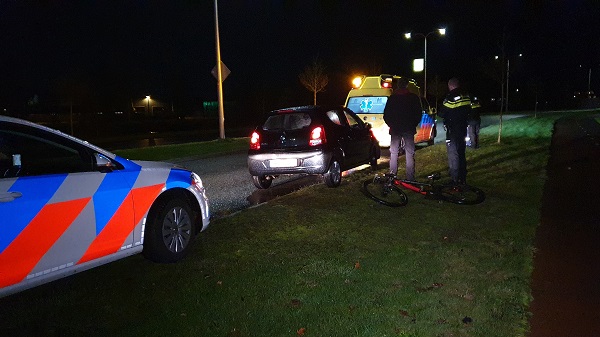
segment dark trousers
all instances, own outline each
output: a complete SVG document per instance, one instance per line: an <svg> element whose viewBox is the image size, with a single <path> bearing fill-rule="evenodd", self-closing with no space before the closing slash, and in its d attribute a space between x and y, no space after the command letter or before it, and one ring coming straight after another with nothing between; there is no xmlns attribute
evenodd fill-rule
<svg viewBox="0 0 600 337"><path fill-rule="evenodd" d="M446 140L448 160L449 169L449 173L453 182L466 184L467 168L465 152L466 148L465 136L461 137L454 137Z"/></svg>

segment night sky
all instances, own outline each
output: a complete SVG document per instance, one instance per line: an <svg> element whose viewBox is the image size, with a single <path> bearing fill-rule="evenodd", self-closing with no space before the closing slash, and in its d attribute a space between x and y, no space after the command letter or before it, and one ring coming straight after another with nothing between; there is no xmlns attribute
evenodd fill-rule
<svg viewBox="0 0 600 337"><path fill-rule="evenodd" d="M316 57L326 66L330 81L326 91L318 96L319 102L343 104L353 74L389 73L409 76L422 81L422 75L411 71L412 58L423 57L424 39L404 40L403 32L426 33L445 26L448 35L428 38L428 80L438 75L443 82L456 75L469 85L469 90L482 96L499 96L500 85L491 78L493 56L501 54L504 40L505 54L513 59L511 82L526 89L536 82L544 88L543 94L551 98L586 89L591 68L592 90L600 91L599 3L595 1L408 1L377 0L361 1L323 0L221 0L218 5L222 60L232 72L224 83L224 98L246 106L252 111L312 103L312 94L301 86L298 76ZM214 1L32 1L0 0L0 106L17 110L35 95L43 102L61 102L69 91L100 109L119 109L122 103L150 95L172 102L177 109L198 110L204 100L216 100L218 84L210 72L216 63L214 11Z"/></svg>

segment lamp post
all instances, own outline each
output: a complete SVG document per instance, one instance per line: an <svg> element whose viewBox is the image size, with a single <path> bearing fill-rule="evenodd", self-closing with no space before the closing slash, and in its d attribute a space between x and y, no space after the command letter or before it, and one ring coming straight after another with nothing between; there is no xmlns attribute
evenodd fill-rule
<svg viewBox="0 0 600 337"><path fill-rule="evenodd" d="M405 38L407 39L411 39L413 35L415 36L419 36L424 38L424 62L423 66L424 74L424 95L422 96L426 97L427 95L427 38L432 34L436 33L442 36L444 36L446 32L446 28L440 28L438 29L430 32L426 34L420 33L414 33L414 34L410 32L404 34Z"/></svg>
<svg viewBox="0 0 600 337"><path fill-rule="evenodd" d="M147 104L147 110L148 114L152 115L151 114L150 107L150 102L151 98L150 95L148 95L146 96Z"/></svg>

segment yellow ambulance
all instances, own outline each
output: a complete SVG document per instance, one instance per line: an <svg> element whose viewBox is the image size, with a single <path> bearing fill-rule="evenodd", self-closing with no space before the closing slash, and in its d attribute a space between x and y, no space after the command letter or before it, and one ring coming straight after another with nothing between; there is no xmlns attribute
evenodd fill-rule
<svg viewBox="0 0 600 337"><path fill-rule="evenodd" d="M345 106L354 112L364 121L372 125L372 131L382 147L390 147L390 141L389 128L385 123L383 117L384 109L388 98L392 93L397 81L403 77L395 75L383 74L376 76L366 76L355 79L354 87L349 91L345 104ZM415 136L415 143L424 143L433 144L436 133L436 121L435 114L429 107L426 101L422 97L422 117L417 129ZM413 79L409 80L408 90L421 97L420 88Z"/></svg>

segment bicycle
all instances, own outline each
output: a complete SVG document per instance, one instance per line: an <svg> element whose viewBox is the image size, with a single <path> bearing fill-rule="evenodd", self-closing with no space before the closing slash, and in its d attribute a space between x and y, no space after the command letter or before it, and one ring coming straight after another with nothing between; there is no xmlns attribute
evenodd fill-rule
<svg viewBox="0 0 600 337"><path fill-rule="evenodd" d="M366 196L384 205L392 207L399 207L408 204L408 198L399 186L423 195L427 198L435 200L444 201L464 205L472 205L482 203L485 199L485 194L481 189L467 185L439 184L434 183L441 177L439 173L435 173L428 176L429 182L422 182L399 179L392 175L388 174L383 176L377 175L372 179L367 180L363 183L362 190Z"/></svg>

